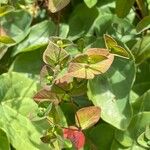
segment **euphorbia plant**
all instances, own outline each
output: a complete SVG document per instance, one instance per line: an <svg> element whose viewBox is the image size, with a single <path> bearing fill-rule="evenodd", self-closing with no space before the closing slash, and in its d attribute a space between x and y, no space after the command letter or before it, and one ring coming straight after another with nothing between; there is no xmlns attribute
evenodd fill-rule
<svg viewBox="0 0 150 150"><path fill-rule="evenodd" d="M46 131L41 140L46 143L50 144L51 147L57 149L69 148L73 147L76 149L81 149L84 145L87 138L84 134L84 130L92 127L99 122L101 112L101 108L92 104L88 99L86 94L87 92L87 81L92 79L96 76L102 76L111 66L113 62L115 55L123 57L128 59L129 55L128 52L122 47L118 45L116 41L111 37L107 35L104 35L105 43L107 48L91 48L84 50L81 54L80 50L77 54L73 54L69 51L73 47L77 49L78 45L73 44L72 42L68 40L55 37L51 37L48 45L46 49L43 54L43 60L45 64L41 70L40 77L40 81L42 89L35 94L34 99L39 105L39 109L42 111L38 115L48 121L50 125L49 129L45 129ZM86 99L87 103L82 105L82 102L79 102L81 98ZM69 117L69 113L73 113L74 118ZM62 106L66 104L66 108ZM68 111L68 107L70 107Z"/></svg>

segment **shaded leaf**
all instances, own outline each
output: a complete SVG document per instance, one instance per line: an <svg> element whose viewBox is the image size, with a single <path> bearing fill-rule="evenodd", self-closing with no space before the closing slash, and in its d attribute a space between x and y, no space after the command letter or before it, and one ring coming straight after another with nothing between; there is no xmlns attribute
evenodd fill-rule
<svg viewBox="0 0 150 150"><path fill-rule="evenodd" d="M131 10L133 3L134 5L135 0L116 0L116 12L118 17L122 17L120 18L126 17L126 15L130 12L130 8Z"/></svg>
<svg viewBox="0 0 150 150"><path fill-rule="evenodd" d="M50 90L50 87L54 78L54 72L49 66L45 65L44 65L41 70L40 73L40 81L41 85L43 88L48 90L49 88Z"/></svg>
<svg viewBox="0 0 150 150"><path fill-rule="evenodd" d="M137 24L136 29L138 33L142 32L148 29L149 27L150 29L150 16L147 16L145 17Z"/></svg>
<svg viewBox="0 0 150 150"><path fill-rule="evenodd" d="M67 121L65 116L64 113L59 105L56 105L55 107L53 104L50 112L48 116L48 120L50 124L50 125L55 126L53 125L57 126L62 127L67 127Z"/></svg>
<svg viewBox="0 0 150 150"><path fill-rule="evenodd" d="M150 41L150 35L145 35L147 36L143 36L143 38L138 40L132 48L132 51L135 56L136 62L136 63L140 64L149 58L150 58L150 44L149 39Z"/></svg>
<svg viewBox="0 0 150 150"><path fill-rule="evenodd" d="M79 128L80 126L82 130L85 129L86 129L96 124L99 120L101 115L100 112L101 114L101 109L99 107L93 106L88 106L90 107L85 107L80 109L76 112L75 119L76 124Z"/></svg>
<svg viewBox="0 0 150 150"><path fill-rule="evenodd" d="M8 140L7 134L5 133L3 129L0 129L0 142L1 146L0 144L0 150L10 150L10 144ZM0 123L1 123L1 122L0 121Z"/></svg>

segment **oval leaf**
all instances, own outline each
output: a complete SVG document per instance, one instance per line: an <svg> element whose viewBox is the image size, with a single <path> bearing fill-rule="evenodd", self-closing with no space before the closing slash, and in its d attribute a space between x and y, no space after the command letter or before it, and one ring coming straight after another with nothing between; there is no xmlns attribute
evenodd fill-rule
<svg viewBox="0 0 150 150"><path fill-rule="evenodd" d="M68 128L63 128L63 132L64 138L69 139L74 145L74 147L78 150L84 147L85 141L85 137L82 131L81 131L77 128L75 126L71 126Z"/></svg>
<svg viewBox="0 0 150 150"><path fill-rule="evenodd" d="M86 129L92 126L98 122L100 118L101 111L100 107L94 106L90 106L88 107L82 108L76 112L76 114L75 118L76 124L78 127L81 127L81 129Z"/></svg>
<svg viewBox="0 0 150 150"><path fill-rule="evenodd" d="M55 105L59 104L60 101L59 96L55 95L57 94L50 91L48 91L44 89L43 89L39 91L38 91L33 98L37 103L42 103L40 102L48 101L54 103Z"/></svg>
<svg viewBox="0 0 150 150"><path fill-rule="evenodd" d="M48 6L49 10L53 13L55 13L59 11L69 4L70 0L48 0Z"/></svg>
<svg viewBox="0 0 150 150"><path fill-rule="evenodd" d="M68 59L69 57L69 56L66 51L62 48L58 47L59 46L54 43L50 41L49 40L49 44L47 48L44 52L43 57L44 62L52 67L54 67L59 64L60 64L64 65Z"/></svg>

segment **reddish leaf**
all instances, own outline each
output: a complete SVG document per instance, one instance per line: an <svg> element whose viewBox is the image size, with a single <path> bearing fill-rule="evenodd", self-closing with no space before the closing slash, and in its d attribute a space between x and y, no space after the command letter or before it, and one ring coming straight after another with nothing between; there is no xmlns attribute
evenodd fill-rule
<svg viewBox="0 0 150 150"><path fill-rule="evenodd" d="M98 122L100 118L101 109L99 107L95 106L91 106L83 108L82 108L77 111L76 114L75 118L76 124L78 127L81 127L81 129L86 129L92 126Z"/></svg>
<svg viewBox="0 0 150 150"><path fill-rule="evenodd" d="M44 89L43 89L39 91L38 91L34 97L33 98L37 103L44 102L44 101L48 101L54 103L55 105L59 104L60 100L61 101L59 96L57 95L55 95L57 94L50 91L48 91Z"/></svg>
<svg viewBox="0 0 150 150"><path fill-rule="evenodd" d="M71 126L68 128L63 128L63 132L64 138L68 139L73 143L75 148L78 150L81 148L83 148L85 143L85 137L82 131L81 131L77 128L75 126Z"/></svg>

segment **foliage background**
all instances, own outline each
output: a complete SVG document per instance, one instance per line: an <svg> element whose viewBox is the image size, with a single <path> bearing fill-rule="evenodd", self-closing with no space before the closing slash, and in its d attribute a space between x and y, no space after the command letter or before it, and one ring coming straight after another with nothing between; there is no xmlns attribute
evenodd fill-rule
<svg viewBox="0 0 150 150"><path fill-rule="evenodd" d="M93 104L102 108L101 120L93 127L84 131L87 139L84 149L113 150L144 150L150 148L150 58L150 36L149 32L150 22L150 0L100 0L72 0L69 5L59 12L54 14L49 11L47 2L40 0L37 1L33 0L7 0L0 0L0 55L0 120L0 150L8 150L13 149L20 150L24 150L28 149L33 150L44 150L49 149L48 145L41 142L40 138L44 131L48 126L47 122L35 119L38 111L38 105L31 99L39 88L39 73L42 66L43 66L42 55L47 45L50 36L57 36L71 40L78 45L78 50L73 49L69 51L73 55L82 50L92 47L96 47L105 48L103 37L105 33L115 38L118 43L133 54L133 58L129 60L116 57L114 62L109 71L103 77L99 76L88 82L87 91L88 100L84 97L78 99L78 105L81 107L89 105L87 101L92 100ZM66 117L70 117L70 123L73 112L65 103L60 106ZM69 111L69 115L64 113ZM115 103L113 101L115 96Z"/></svg>

